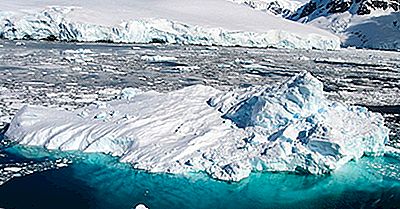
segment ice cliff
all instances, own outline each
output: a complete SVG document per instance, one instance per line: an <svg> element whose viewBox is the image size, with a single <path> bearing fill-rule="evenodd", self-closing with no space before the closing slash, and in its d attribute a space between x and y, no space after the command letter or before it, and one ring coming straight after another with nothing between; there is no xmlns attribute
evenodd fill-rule
<svg viewBox="0 0 400 209"><path fill-rule="evenodd" d="M167 1L132 1L120 0L111 5L104 1L90 1L85 2L74 0L69 1L59 0L50 2L42 1L33 3L17 4L10 0L0 1L0 37L7 39L24 39L93 42L100 41L108 42L139 43L159 43L211 45L261 47L297 48L306 49L336 49L340 47L340 39L332 34L319 29L282 19L223 0L212 0L202 1L198 0L184 1L175 0Z"/></svg>
<svg viewBox="0 0 400 209"><path fill-rule="evenodd" d="M15 115L6 134L8 138L22 145L35 146L42 146L48 149L71 150L80 150L84 152L101 152L120 157L121 162L131 163L134 168L155 172L179 173L204 172L217 179L231 181L238 181L249 176L252 171L281 171L317 174L329 173L351 160L360 158L365 155L379 155L383 153L389 130L384 125L384 119L380 114L369 112L366 108L347 105L327 99L324 95L323 84L309 73L303 72L276 87L254 87L223 92L211 87L198 85L167 93L145 92L130 88L123 90L119 99L105 103L97 103L87 107L73 111L60 110L36 106L25 106Z"/></svg>

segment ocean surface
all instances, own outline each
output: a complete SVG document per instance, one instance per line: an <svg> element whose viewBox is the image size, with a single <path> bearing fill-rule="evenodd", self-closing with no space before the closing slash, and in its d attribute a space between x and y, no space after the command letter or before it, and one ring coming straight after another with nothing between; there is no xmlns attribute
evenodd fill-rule
<svg viewBox="0 0 400 209"><path fill-rule="evenodd" d="M115 98L121 88L136 87L146 90L168 91L199 83L225 89L255 85L271 85L284 80L302 70L307 70L324 82L328 97L347 103L365 106L372 110L383 114L391 131L389 145L400 149L400 53L363 50L322 51L304 50L261 49L226 47L183 46L169 45L134 45L65 43L0 41L0 125L0 129L6 130L7 124L19 108L25 104L34 104L71 109L84 106L98 100L105 101ZM95 154L48 152L38 147L21 147L9 142L0 133L0 208L41 208L100 208L115 209L133 208L138 204L144 204L150 208L347 208L400 208L400 156L393 154L377 157L367 157L351 162L330 175L320 176L279 173L253 173L249 178L237 183L216 181L201 173L181 175L153 174L133 169L127 164L119 163L118 159L102 154ZM143 57L156 55L177 58L166 61L148 62Z"/></svg>
<svg viewBox="0 0 400 209"><path fill-rule="evenodd" d="M331 175L324 176L298 175L283 173L253 173L249 178L237 183L230 183L213 180L201 173L183 175L150 174L145 172L132 169L129 165L120 163L114 158L100 154L82 154L72 153L70 158L72 162L69 166L36 173L34 168L32 174L19 178L14 178L0 187L0 206L4 208L126 208L132 208L139 203L144 204L151 208L241 208L400 208L400 156L367 157L355 162L350 163ZM41 153L37 149L15 148L10 148L2 152L7 156L2 158L2 164L23 162L40 163L46 161L53 161L61 156L54 154L39 156L34 153ZM69 155L63 154L63 158ZM31 157L35 157L32 162Z"/></svg>

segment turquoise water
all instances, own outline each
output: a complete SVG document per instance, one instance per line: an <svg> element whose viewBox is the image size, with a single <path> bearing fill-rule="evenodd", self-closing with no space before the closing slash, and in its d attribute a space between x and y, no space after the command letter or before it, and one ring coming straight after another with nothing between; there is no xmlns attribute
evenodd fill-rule
<svg viewBox="0 0 400 209"><path fill-rule="evenodd" d="M166 208L400 208L400 159L394 156L378 157L374 158L366 157L356 162L351 162L330 176L307 176L282 173L254 173L249 178L238 183L228 183L213 180L202 174L175 175L159 174L151 174L133 169L127 164L120 163L114 158L100 154L68 154L73 161L70 166L61 169L42 172L19 178L15 178L0 187L0 207L10 208L131 208L139 203L145 203L150 209ZM8 156L16 161L31 158L41 160L47 157L53 158L66 157L59 153L47 155L46 152L38 152L36 148L20 148L7 149Z"/></svg>

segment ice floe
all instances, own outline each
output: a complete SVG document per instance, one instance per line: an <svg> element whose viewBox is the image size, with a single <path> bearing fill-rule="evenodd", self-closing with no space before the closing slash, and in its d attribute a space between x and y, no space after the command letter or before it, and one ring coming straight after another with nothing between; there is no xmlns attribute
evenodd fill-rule
<svg viewBox="0 0 400 209"><path fill-rule="evenodd" d="M63 158L60 159L54 160L47 160L40 162L25 162L5 163L1 165L0 166L0 186L13 179L14 178L21 177L32 174L32 173L55 169L60 169L67 166L73 162L69 159Z"/></svg>
<svg viewBox="0 0 400 209"><path fill-rule="evenodd" d="M170 62L177 61L177 58L173 57L164 56L156 55L152 56L148 55L145 55L141 57L141 59L146 61L149 62Z"/></svg>

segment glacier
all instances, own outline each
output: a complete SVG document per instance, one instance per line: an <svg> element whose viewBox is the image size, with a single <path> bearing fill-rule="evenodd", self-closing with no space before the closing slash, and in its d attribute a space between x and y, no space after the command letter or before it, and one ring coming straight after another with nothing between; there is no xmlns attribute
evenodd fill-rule
<svg viewBox="0 0 400 209"><path fill-rule="evenodd" d="M264 47L315 49L340 49L340 41L338 37L330 33L317 28L286 20L224 0L210 0L204 1L196 0L186 1L173 0L167 2L163 1L154 1L148 2L119 0L112 5L100 0L85 2L75 0L71 1L60 0L56 1L29 1L18 4L9 0L0 1L0 37L7 39L22 39L91 42L141 43L158 43L229 46Z"/></svg>
<svg viewBox="0 0 400 209"><path fill-rule="evenodd" d="M287 81L273 87L258 86L224 91L202 85L196 85L165 93L153 91L143 91L133 88L124 89L116 100L108 102L98 102L86 107L70 111L39 106L27 105L20 109L13 119L5 135L8 139L25 146L40 146L50 150L93 152L105 153L118 157L121 162L130 163L134 168L154 172L181 174L189 174L193 172L203 172L216 179L228 181L239 181L249 176L251 172L283 172L306 173L319 175L330 173L352 160L356 160L365 155L376 156L385 154L385 144L388 139L389 129L385 127L383 117L378 113L369 112L365 107L351 106L327 99L324 95L322 82L307 72L302 72Z"/></svg>

